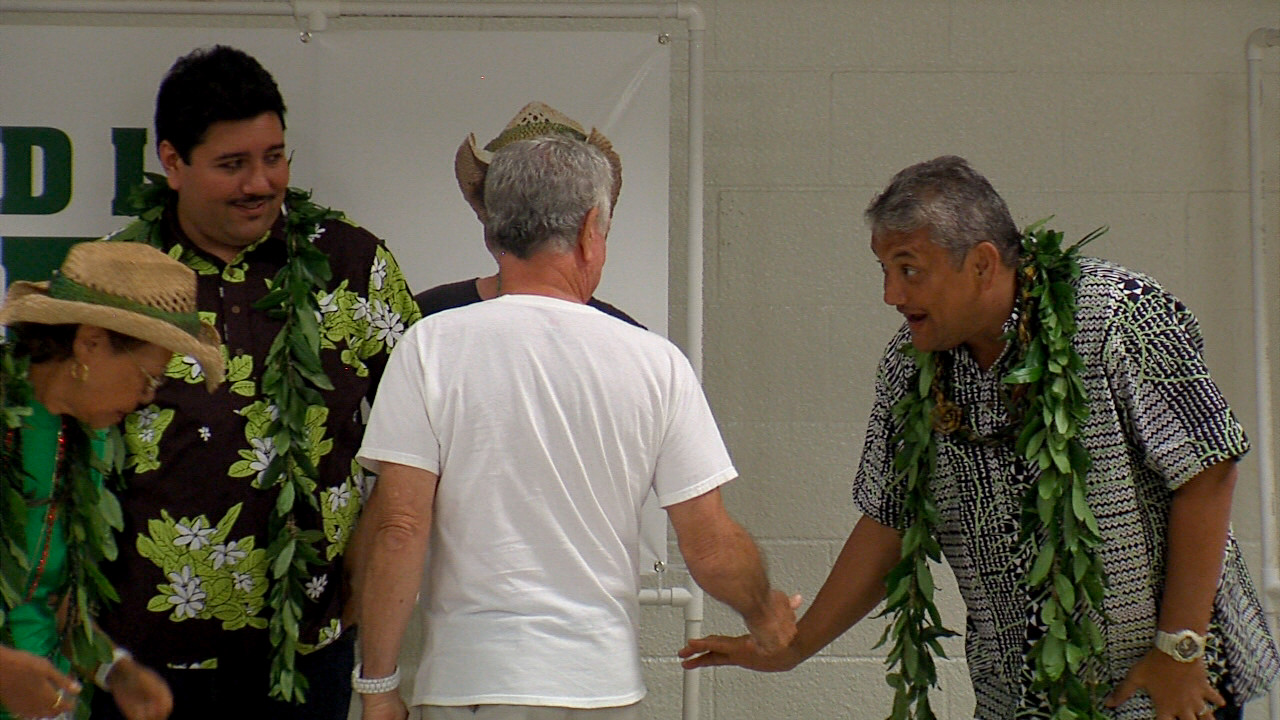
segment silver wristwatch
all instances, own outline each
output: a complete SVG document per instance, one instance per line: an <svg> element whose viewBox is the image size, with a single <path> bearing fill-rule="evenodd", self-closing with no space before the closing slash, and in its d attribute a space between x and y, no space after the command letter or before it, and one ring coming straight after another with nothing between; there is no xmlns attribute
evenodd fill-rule
<svg viewBox="0 0 1280 720"><path fill-rule="evenodd" d="M1155 647L1180 662L1189 663L1204 655L1207 638L1189 629L1184 629L1175 633L1171 633L1157 630L1155 638Z"/></svg>

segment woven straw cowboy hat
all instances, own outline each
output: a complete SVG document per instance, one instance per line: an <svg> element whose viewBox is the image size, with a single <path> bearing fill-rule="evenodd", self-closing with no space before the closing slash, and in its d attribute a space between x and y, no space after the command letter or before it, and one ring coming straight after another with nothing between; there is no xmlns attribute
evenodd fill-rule
<svg viewBox="0 0 1280 720"><path fill-rule="evenodd" d="M588 142L602 151L611 165L613 178L611 193L611 207L616 206L622 182L621 160L606 137L594 128L588 133L580 124L544 103L534 101L526 105L516 114L499 135L482 148L478 148L474 132L459 146L455 158L455 175L463 195L483 224L487 216L484 206L484 189L485 177L494 152L515 141L554 135L565 135Z"/></svg>
<svg viewBox="0 0 1280 720"><path fill-rule="evenodd" d="M149 245L130 242L87 242L73 245L51 282L14 281L0 310L0 326L24 322L47 324L83 324L102 327L164 347L178 354L192 356L199 362L210 392L222 382L225 372L219 336L214 326L200 320L196 310L196 275L190 268Z"/></svg>

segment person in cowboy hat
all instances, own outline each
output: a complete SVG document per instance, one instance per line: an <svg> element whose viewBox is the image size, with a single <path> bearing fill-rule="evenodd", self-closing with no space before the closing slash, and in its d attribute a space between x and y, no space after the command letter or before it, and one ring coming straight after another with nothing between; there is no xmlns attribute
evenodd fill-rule
<svg viewBox="0 0 1280 720"><path fill-rule="evenodd" d="M95 457L103 455L104 441L95 431L120 423L127 414L153 397L175 355L190 358L204 369L205 386L211 391L223 380L224 366L216 330L197 316L195 272L159 251L141 244L83 243L72 247L57 273L49 282L14 282L0 311L0 325L11 328L15 340L0 346L0 395L5 419L0 475L4 493L25 499L24 511L0 510L5 549L0 550L0 579L5 611L0 623L4 662L0 664L0 704L17 715L50 716L73 710L79 685L59 673L70 671L93 679L112 695L121 712L131 720L167 717L173 702L164 680L95 631L88 613L116 595L96 566L115 554L111 526L119 527L119 507L110 490L103 486ZM80 644L80 637L93 637L98 649Z"/></svg>
<svg viewBox="0 0 1280 720"><path fill-rule="evenodd" d="M482 148L478 147L474 132L462 142L455 155L455 176L464 197L483 226L486 219L484 204L484 181L494 152L516 140L543 136L560 135L584 140L601 150L609 161L612 177L610 196L611 210L616 207L622 182L621 161L609 140L594 127L589 133L577 122L544 103L535 101L527 104L513 117L500 134ZM473 278L435 286L416 295L415 299L423 317L445 310L491 299L501 294L501 276L497 273L489 276ZM645 327L624 311L592 296L588 305L638 327ZM496 256L498 252L491 247L490 252Z"/></svg>
<svg viewBox="0 0 1280 720"><path fill-rule="evenodd" d="M361 664L353 677L367 720L401 720L408 714L397 689L399 644L423 576L426 641L411 700L415 718L472 720L561 718L612 720L638 719L644 688L636 639L640 507L651 489L668 513L692 576L707 592L743 615L747 628L764 647L783 646L794 632L794 599L770 587L756 544L724 509L719 487L737 476L691 365L676 346L660 336L617 321L585 305L601 280L615 178L605 153L582 139L552 133L513 142L495 152L485 180L486 238L497 255L505 294L493 300L430 316L412 326L392 357L357 460L380 473L363 521L373 533L367 569L361 583Z"/></svg>

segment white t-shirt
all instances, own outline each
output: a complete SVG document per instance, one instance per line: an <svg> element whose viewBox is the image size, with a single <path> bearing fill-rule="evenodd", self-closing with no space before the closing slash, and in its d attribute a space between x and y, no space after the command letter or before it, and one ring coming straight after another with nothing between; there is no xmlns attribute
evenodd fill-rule
<svg viewBox="0 0 1280 720"><path fill-rule="evenodd" d="M630 704L644 695L636 638L640 507L651 487L664 507L699 496L737 476L688 359L669 341L584 305L541 296L511 295L430 316L411 327L390 357L358 458L374 472L381 460L420 468L439 475L425 588L426 641L412 699L415 705L515 704L592 708Z"/></svg>

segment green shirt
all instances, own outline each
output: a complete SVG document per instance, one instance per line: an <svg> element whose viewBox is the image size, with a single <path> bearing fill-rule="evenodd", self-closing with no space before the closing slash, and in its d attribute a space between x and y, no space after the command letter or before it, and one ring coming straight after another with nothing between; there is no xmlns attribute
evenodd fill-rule
<svg viewBox="0 0 1280 720"><path fill-rule="evenodd" d="M58 635L56 619L49 601L64 590L67 579L67 547L65 539L65 519L62 512L57 512L48 543L48 554L42 572L39 567L46 543L45 532L49 507L46 503L52 491L62 418L49 412L41 403L32 400L32 414L26 418L22 432L23 467L29 475L25 488L27 497L35 502L28 512L25 549L32 567L31 575L22 591L28 590L38 574L39 582L31 600L13 609L6 620L17 648L51 658L64 672L70 665L58 648ZM101 432L90 435L94 453L101 455L104 446ZM101 484L101 476L95 472L94 479Z"/></svg>

